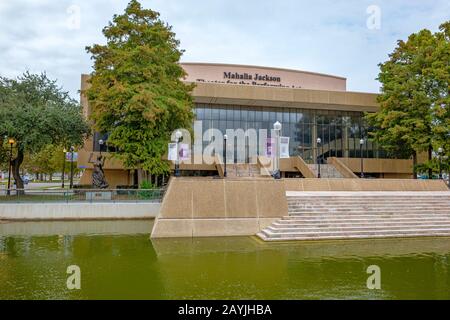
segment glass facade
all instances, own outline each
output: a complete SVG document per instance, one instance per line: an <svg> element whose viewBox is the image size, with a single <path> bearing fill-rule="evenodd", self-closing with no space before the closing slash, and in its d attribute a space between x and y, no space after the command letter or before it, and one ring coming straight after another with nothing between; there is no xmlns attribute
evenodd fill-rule
<svg viewBox="0 0 450 320"><path fill-rule="evenodd" d="M319 110L292 108L251 107L245 106L205 104L197 104L195 110L197 122L202 120L203 132L209 129L219 129L224 135L228 129L241 129L245 130L252 129L266 129L269 137L274 123L278 120L282 125L282 136L290 137L290 156L300 156L307 162L311 163L319 159L325 160L329 157L361 157L360 139L364 137L365 141L362 150L362 156L366 158L386 158L386 153L379 149L372 142L368 141L368 129L364 122L363 112L352 112L328 110ZM317 148L317 138L321 138L322 142L321 146ZM207 140L204 145L208 145ZM259 140L259 144L264 143Z"/></svg>

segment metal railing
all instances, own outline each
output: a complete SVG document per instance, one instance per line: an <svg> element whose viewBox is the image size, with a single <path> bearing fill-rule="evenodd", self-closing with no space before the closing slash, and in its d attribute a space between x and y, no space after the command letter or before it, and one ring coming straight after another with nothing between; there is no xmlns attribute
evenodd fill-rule
<svg viewBox="0 0 450 320"><path fill-rule="evenodd" d="M87 189L18 189L11 189L8 196L8 190L0 190L0 203L73 203L77 202L90 203L109 203L128 202L132 203L143 202L161 202L165 193L165 189L107 189L103 190Z"/></svg>

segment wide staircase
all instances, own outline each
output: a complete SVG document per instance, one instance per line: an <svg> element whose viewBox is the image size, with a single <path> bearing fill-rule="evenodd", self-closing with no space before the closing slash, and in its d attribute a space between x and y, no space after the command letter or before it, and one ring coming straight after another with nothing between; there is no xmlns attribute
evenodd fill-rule
<svg viewBox="0 0 450 320"><path fill-rule="evenodd" d="M259 237L266 241L314 240L349 239L435 236L450 236L450 192L336 192L332 193L316 192L306 192L304 193L288 193L288 202L289 214L258 233Z"/></svg>
<svg viewBox="0 0 450 320"><path fill-rule="evenodd" d="M342 174L332 165L330 164L321 164L320 167L321 177L324 178L334 179L335 178L343 178ZM318 177L318 165L316 164L309 164L308 167L312 170L310 171L314 172L315 177Z"/></svg>

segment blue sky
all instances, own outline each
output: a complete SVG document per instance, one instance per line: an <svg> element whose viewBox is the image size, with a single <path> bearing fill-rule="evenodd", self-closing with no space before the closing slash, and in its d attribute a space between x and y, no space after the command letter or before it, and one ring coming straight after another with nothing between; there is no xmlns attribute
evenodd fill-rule
<svg viewBox="0 0 450 320"><path fill-rule="evenodd" d="M259 65L290 68L324 73L347 77L349 91L379 92L379 83L375 80L378 73L378 63L385 61L394 48L398 39L406 39L408 35L424 28L436 31L441 23L450 19L450 2L446 0L332 0L318 0L312 1L290 0L267 1L261 0L141 0L143 6L160 12L163 19L173 26L181 45L186 52L181 61L190 62L214 62ZM129 0L0 0L0 72L2 76L14 77L26 70L33 72L46 71L49 76L58 80L61 85L77 99L80 85L80 73L90 73L92 63L84 48L94 43L105 43L101 31L115 13L122 13ZM378 8L380 15L371 10L367 8ZM379 25L372 22L379 21Z"/></svg>

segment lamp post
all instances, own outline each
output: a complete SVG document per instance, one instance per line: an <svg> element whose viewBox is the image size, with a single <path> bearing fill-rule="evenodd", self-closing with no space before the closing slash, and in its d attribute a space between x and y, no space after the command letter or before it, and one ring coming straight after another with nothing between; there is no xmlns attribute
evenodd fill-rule
<svg viewBox="0 0 450 320"><path fill-rule="evenodd" d="M73 189L73 180L74 170L73 166L74 158L74 153L75 147L73 146L71 146L70 150L71 154L71 158L70 173L70 189Z"/></svg>
<svg viewBox="0 0 450 320"><path fill-rule="evenodd" d="M320 180L321 176L321 164L320 157L319 152L320 154L320 149L319 151L322 142L321 138L318 138L317 141L317 148L318 152L317 156L318 168L318 177Z"/></svg>
<svg viewBox="0 0 450 320"><path fill-rule="evenodd" d="M443 153L444 151L442 147L441 146L438 150L439 166L439 179L443 180L442 165L442 161Z"/></svg>
<svg viewBox="0 0 450 320"><path fill-rule="evenodd" d="M274 125L273 127L275 132L276 138L276 153L275 166L273 174L274 179L281 179L280 164L280 139L281 135L282 125L278 120Z"/></svg>
<svg viewBox="0 0 450 320"><path fill-rule="evenodd" d="M13 138L10 138L8 141L8 142L10 145L10 152L9 167L8 172L9 170L8 179L8 186L7 195L9 196L11 193L11 182L12 166L13 148L15 141Z"/></svg>
<svg viewBox="0 0 450 320"><path fill-rule="evenodd" d="M99 144L100 148L99 151L100 149L100 158L102 155L102 148L104 144L104 140L100 139L102 140L99 140Z"/></svg>
<svg viewBox="0 0 450 320"><path fill-rule="evenodd" d="M364 164L363 151L363 147L365 143L365 141L364 139L360 139L360 154L361 168L361 172L360 176L362 180L364 177Z"/></svg>
<svg viewBox="0 0 450 320"><path fill-rule="evenodd" d="M227 143L228 137L225 133L224 138L224 147L223 151L224 165L224 178L228 177L227 176Z"/></svg>
<svg viewBox="0 0 450 320"><path fill-rule="evenodd" d="M176 142L176 150L177 156L176 154L175 171L175 176L178 177L180 176L179 163L180 165L179 156L179 143L182 136L182 135L181 131L177 130L175 134Z"/></svg>
<svg viewBox="0 0 450 320"><path fill-rule="evenodd" d="M65 147L63 150L63 159L62 176L62 189L66 188L65 187L65 172L66 158L67 150Z"/></svg>

